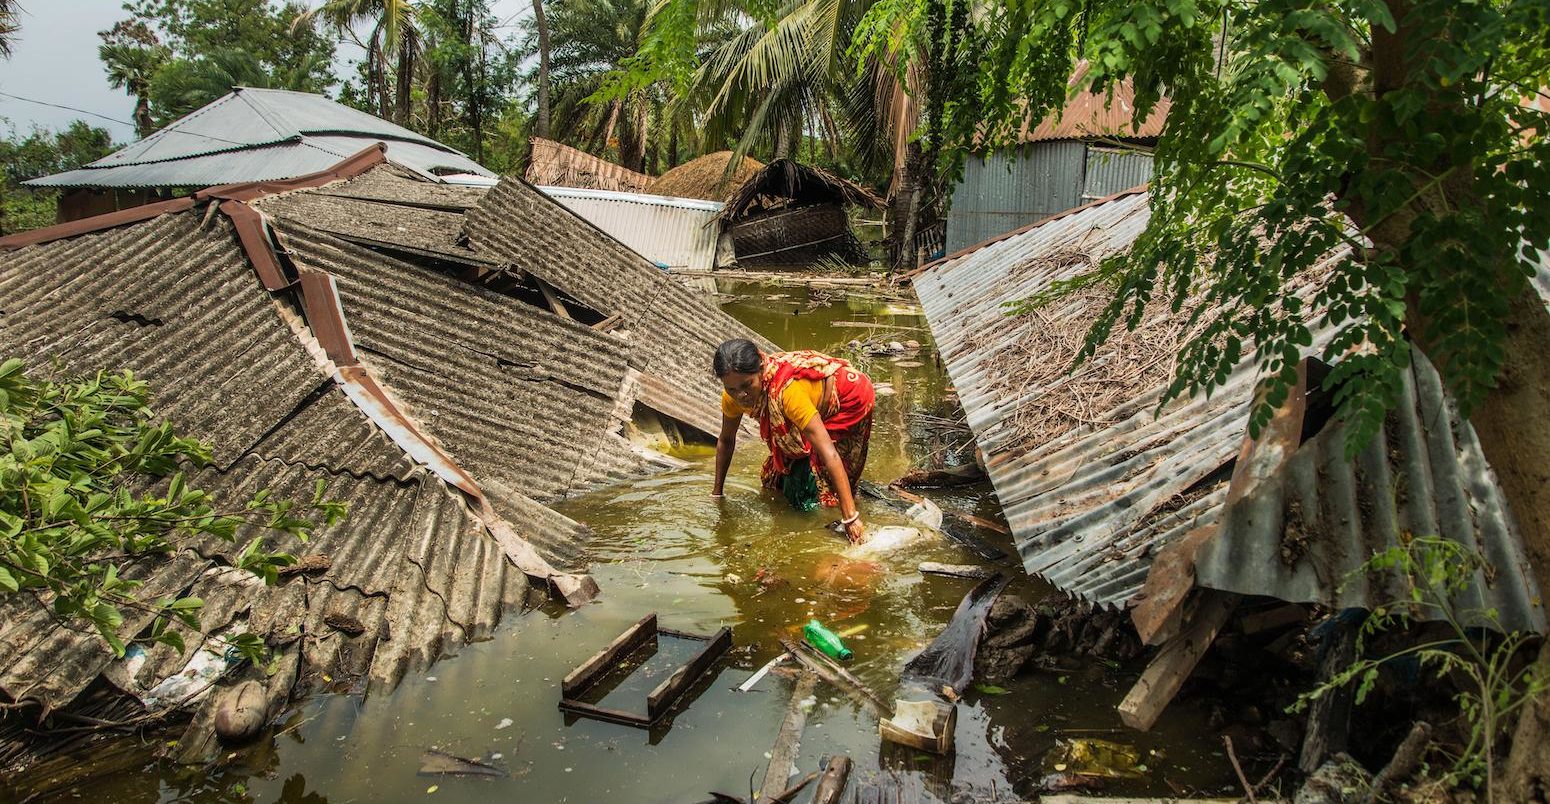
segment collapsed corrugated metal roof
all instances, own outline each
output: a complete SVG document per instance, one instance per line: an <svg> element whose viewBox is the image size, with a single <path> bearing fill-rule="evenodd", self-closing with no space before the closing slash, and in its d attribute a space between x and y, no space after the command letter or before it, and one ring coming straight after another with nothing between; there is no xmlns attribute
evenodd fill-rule
<svg viewBox="0 0 1550 804"><path fill-rule="evenodd" d="M201 187L240 182L287 179L327 169L373 142L385 143L389 160L433 181L442 174L471 174L493 178L492 173L454 149L402 127L316 94L273 89L239 88L176 121L149 136L81 168L28 181L30 187Z"/></svg>
<svg viewBox="0 0 1550 804"><path fill-rule="evenodd" d="M721 341L740 336L773 348L763 339L719 310L713 301L676 280L615 239L595 236L601 230L576 215L556 219L551 211L557 203L528 183L508 178L486 195L479 206L467 213L464 231L471 246L479 253L499 259L542 280L602 314L620 316L630 344L630 366L645 375L639 401L650 408L709 433L719 430L719 387L706 368L708 356ZM565 254L570 261L562 267L554 259L554 254ZM681 382L675 378L697 378L701 381Z"/></svg>
<svg viewBox="0 0 1550 804"><path fill-rule="evenodd" d="M57 360L68 374L127 367L150 384L157 413L211 446L216 460L194 480L219 502L241 502L258 489L307 495L318 478L352 508L346 520L286 549L330 557L328 569L269 588L223 568L230 545L212 544L140 566L150 590L193 591L206 600L201 623L210 632L241 626L266 635L292 670L267 680L273 702L284 703L297 677L311 687L324 678L385 688L465 641L485 635L529 594L529 580L551 583L568 600L588 597L587 580L552 568L579 559L583 528L542 504L597 484L647 473L666 461L626 438L636 402L714 434L696 405L714 413L716 384L707 367L714 338L750 334L720 310L520 182L521 214L482 229L489 241L542 236L549 250L527 254L523 270L501 253L450 244L444 218L470 198L464 190L428 185L381 161L381 151L360 154L328 173L284 185L216 188L192 201L0 239L0 341L39 371ZM0 696L48 711L69 707L102 676L135 697L182 669L200 646L195 638L181 655L161 645L130 675L97 638L61 627L31 598L11 598L0 626ZM367 247L345 231L362 204L391 209L411 232L439 232L408 244ZM0 764L22 761L37 744L32 722L10 713L0 723ZM208 703L180 745L194 759L211 744ZM527 284L540 274L560 287L586 288L596 311L569 294ZM329 626L341 616L362 624L355 636Z"/></svg>
<svg viewBox="0 0 1550 804"><path fill-rule="evenodd" d="M1352 461L1345 458L1346 424L1337 420L1291 450L1254 443L1240 470L1242 489L1224 511L1218 534L1204 543L1195 556L1196 585L1245 594L1269 595L1287 601L1319 603L1336 608L1369 607L1375 602L1409 600L1409 591L1394 574L1372 575L1361 571L1367 559L1412 537L1438 536L1485 557L1489 569L1476 571L1467 588L1453 600L1457 612L1477 626L1493 625L1477 616L1487 610L1496 612L1498 625L1511 630L1545 631L1546 613L1519 532L1473 430L1447 395L1437 372L1420 350L1412 349L1412 367L1404 375L1399 403L1391 410L1382 429ZM1295 418L1284 431L1300 433L1305 405L1300 403L1281 413ZM1440 610L1416 611L1417 619L1440 619Z"/></svg>
<svg viewBox="0 0 1550 804"><path fill-rule="evenodd" d="M1153 303L1136 332L1119 332L1077 371L1068 371L1090 324L1109 297L1101 288L1073 294L1030 313L1009 316L1004 305L1091 270L1105 257L1129 247L1149 221L1145 189L1137 189L1078 208L951 256L917 273L913 282L1011 525L1026 569L1079 598L1108 607L1122 607L1140 591L1157 550L1194 529L1220 524L1209 586L1260 594L1284 592L1288 599L1371 603L1372 589L1357 586L1343 597L1334 590L1345 578L1334 570L1322 574L1289 566L1283 583L1270 583L1285 522L1265 512L1280 510L1280 497L1270 501L1241 543L1234 521L1220 522L1228 491L1228 471L1244 439L1257 376L1250 355L1212 395L1174 401L1158 410L1182 342L1194 336L1165 305ZM1474 536L1492 562L1504 562L1485 597L1505 607L1514 626L1543 625L1531 579L1522 569L1516 530L1491 524L1509 519L1468 424L1446 416L1441 388L1428 385L1423 404L1447 444L1404 439L1387 473L1415 495L1403 520L1412 527L1464 527L1460 505L1476 512ZM1345 570L1365 560L1383 524L1374 520L1370 530L1349 525L1322 530L1330 541L1307 552ZM1351 505L1395 508L1391 487L1348 477L1343 491L1356 496ZM1302 464L1310 472L1339 449L1338 427L1331 427L1310 445ZM1333 332L1320 324L1307 354L1318 354ZM1345 255L1337 251L1308 274L1317 277ZM1294 475L1285 482L1311 484L1312 478Z"/></svg>

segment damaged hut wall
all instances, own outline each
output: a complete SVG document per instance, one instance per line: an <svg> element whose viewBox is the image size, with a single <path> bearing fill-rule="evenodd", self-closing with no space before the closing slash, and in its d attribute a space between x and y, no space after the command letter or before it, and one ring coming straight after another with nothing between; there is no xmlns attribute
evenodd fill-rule
<svg viewBox="0 0 1550 804"><path fill-rule="evenodd" d="M773 350L773 345L719 309L712 300L684 285L526 183L508 178L489 191L481 205L467 214L465 232L471 245L481 254L501 260L530 273L606 315L619 315L623 321L612 333L624 340L630 365L643 374L640 403L712 435L720 430L720 387L708 367L714 347L727 338L744 337Z"/></svg>
<svg viewBox="0 0 1550 804"><path fill-rule="evenodd" d="M1071 208L1143 184L1151 178L1152 156L1092 145L1078 140L1060 140L1029 143L1008 151L967 158L961 178L953 188L947 219L946 252L952 253Z"/></svg>
<svg viewBox="0 0 1550 804"><path fill-rule="evenodd" d="M1480 570L1454 602L1460 612L1496 611L1502 628L1543 632L1546 627L1544 604L1507 505L1470 424L1459 416L1435 369L1420 351L1412 350L1411 370L1404 375L1400 398L1379 432L1353 461L1345 460L1346 424L1337 420L1301 445L1281 468L1225 511L1222 529L1197 552L1195 568L1198 585L1237 593L1269 595L1288 601L1319 603L1333 608L1366 607L1409 597L1394 575L1371 576L1359 570L1368 557L1397 545L1406 536L1445 538L1459 543L1467 552L1480 554L1490 564L1490 576ZM1441 616L1428 608L1414 614L1423 620Z"/></svg>

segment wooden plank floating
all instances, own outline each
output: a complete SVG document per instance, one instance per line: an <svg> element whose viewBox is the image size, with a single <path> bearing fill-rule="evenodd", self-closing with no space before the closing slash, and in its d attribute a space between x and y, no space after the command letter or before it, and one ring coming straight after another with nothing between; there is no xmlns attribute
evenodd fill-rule
<svg viewBox="0 0 1550 804"><path fill-rule="evenodd" d="M809 669L800 675L794 688L768 764L761 788L760 798L772 799L786 790L799 753L801 736L805 728L807 713L800 704L813 694L819 677Z"/></svg>
<svg viewBox="0 0 1550 804"><path fill-rule="evenodd" d="M711 636L704 648L688 662L677 669L674 673L647 696L647 716L653 722L660 718L685 691L723 654L732 646L731 629L724 626ZM704 637L690 637L700 639Z"/></svg>
<svg viewBox="0 0 1550 804"><path fill-rule="evenodd" d="M975 565L969 565L947 564L927 561L918 564L918 571L924 574L929 574L970 579L981 579L990 577L997 572L993 569Z"/></svg>
<svg viewBox="0 0 1550 804"><path fill-rule="evenodd" d="M608 645L565 676L561 683L562 693L559 708L564 711L591 718L633 726L648 728L660 721L684 695L732 645L731 628L723 627L710 636L659 628L657 614L653 611L631 626ZM704 646L687 662L677 668L666 680L647 695L644 714L606 707L576 699L577 695L585 692L624 660L647 644L655 644L659 636L704 642Z"/></svg>
<svg viewBox="0 0 1550 804"><path fill-rule="evenodd" d="M569 698L589 687L605 670L646 642L655 638L657 631L657 615L653 612L634 624L608 645L565 676L561 683L562 697Z"/></svg>

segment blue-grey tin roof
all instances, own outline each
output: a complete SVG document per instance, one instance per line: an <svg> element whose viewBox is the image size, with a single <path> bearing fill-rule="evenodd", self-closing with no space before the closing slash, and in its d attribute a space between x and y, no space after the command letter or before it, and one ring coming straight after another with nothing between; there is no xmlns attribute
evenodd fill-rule
<svg viewBox="0 0 1550 804"><path fill-rule="evenodd" d="M137 142L81 168L25 182L33 187L202 187L241 182L292 178L327 169L376 141L386 144L388 160L433 180L445 174L495 175L460 152L412 131L319 95L275 89L240 88Z"/></svg>

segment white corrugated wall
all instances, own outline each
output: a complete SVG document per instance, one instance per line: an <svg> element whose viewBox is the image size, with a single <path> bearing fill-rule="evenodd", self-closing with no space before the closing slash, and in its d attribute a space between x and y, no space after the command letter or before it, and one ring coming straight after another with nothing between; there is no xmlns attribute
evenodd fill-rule
<svg viewBox="0 0 1550 804"><path fill-rule="evenodd" d="M651 261L671 268L709 270L714 269L719 228L716 218L722 205L716 202L610 191L544 186L540 190Z"/></svg>

